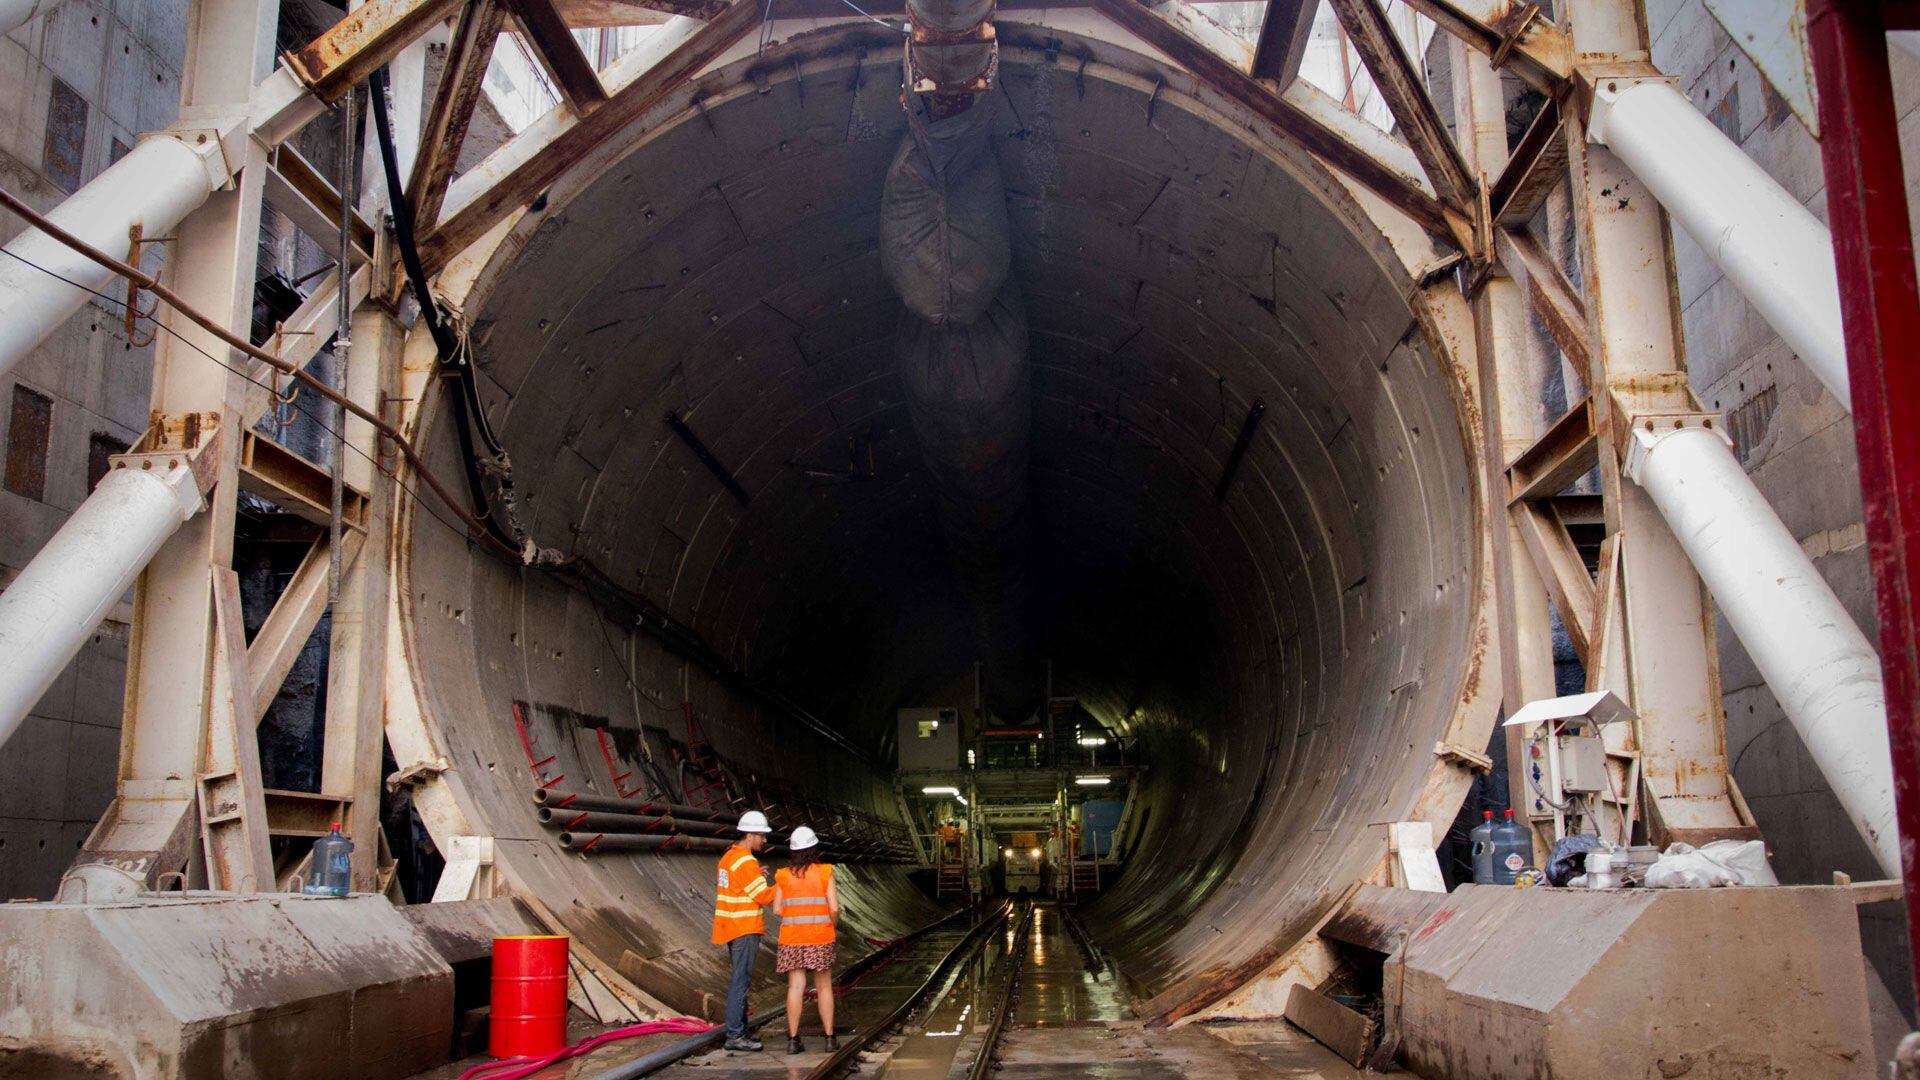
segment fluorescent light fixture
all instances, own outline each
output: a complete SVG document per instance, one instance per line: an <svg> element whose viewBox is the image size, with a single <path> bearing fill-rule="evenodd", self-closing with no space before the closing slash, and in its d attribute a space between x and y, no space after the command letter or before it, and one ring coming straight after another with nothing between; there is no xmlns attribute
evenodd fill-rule
<svg viewBox="0 0 1920 1080"><path fill-rule="evenodd" d="M1090 737L1082 737L1078 739L1078 744L1085 747L1096 747L1106 745L1107 741L1104 737L1092 736Z"/></svg>
<svg viewBox="0 0 1920 1080"><path fill-rule="evenodd" d="M958 787L948 786L929 786L922 789L923 794L930 795L945 795L958 796L960 793Z"/></svg>
<svg viewBox="0 0 1920 1080"><path fill-rule="evenodd" d="M1075 784L1083 786L1105 786L1111 784L1111 778L1106 776L1081 776L1075 778Z"/></svg>

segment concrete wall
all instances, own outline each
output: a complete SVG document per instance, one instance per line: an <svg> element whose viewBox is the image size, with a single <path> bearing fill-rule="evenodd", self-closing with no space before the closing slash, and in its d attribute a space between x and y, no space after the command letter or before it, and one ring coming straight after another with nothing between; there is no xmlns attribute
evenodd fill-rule
<svg viewBox="0 0 1920 1080"><path fill-rule="evenodd" d="M1694 242L1676 229L1674 244L1688 361L1696 391L1709 407L1727 413L1739 455L1756 482L1870 639L1877 640L1872 578L1865 541L1859 485L1832 481L1858 473L1851 419ZM1863 879L1883 876L1725 619L1718 621L1728 749L1737 779L1767 838L1783 882L1824 883L1838 869ZM1646 16L1654 63L1674 76L1702 112L1823 221L1826 216L1826 192L1817 142L1699 0L1647 0ZM1900 904L1863 907L1861 931L1866 951L1897 1000L1905 1000L1911 973ZM1909 202L1914 192L1914 150L1920 147L1920 60L1898 47L1890 50L1909 172Z"/></svg>
<svg viewBox="0 0 1920 1080"><path fill-rule="evenodd" d="M64 182L90 180L135 141L136 132L167 126L177 109L188 0L68 0L0 39L0 184L45 210L65 198ZM119 606L0 754L0 872L0 898L47 896L113 792L130 604ZM145 427L152 350L129 344L117 305L96 300L85 307L18 368L0 379L0 447L8 444L16 383L53 401L43 490L37 499L0 488L0 583L9 582L87 494L89 448L96 433L130 444ZM13 216L0 214L0 239L11 239L22 226ZM75 131L76 99L85 107L84 129ZM49 139L49 112L66 119Z"/></svg>

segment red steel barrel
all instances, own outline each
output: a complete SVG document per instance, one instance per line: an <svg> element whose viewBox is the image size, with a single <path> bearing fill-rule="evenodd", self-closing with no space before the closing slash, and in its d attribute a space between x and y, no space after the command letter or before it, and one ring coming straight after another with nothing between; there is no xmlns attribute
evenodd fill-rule
<svg viewBox="0 0 1920 1080"><path fill-rule="evenodd" d="M549 1055L566 1047L568 937L564 935L504 936L494 939L489 1030L489 1054L496 1058Z"/></svg>

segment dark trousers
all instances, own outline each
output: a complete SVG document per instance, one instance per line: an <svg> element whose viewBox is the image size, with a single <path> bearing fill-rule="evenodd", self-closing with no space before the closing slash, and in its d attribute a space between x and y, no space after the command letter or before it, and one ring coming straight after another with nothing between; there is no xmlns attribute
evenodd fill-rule
<svg viewBox="0 0 1920 1080"><path fill-rule="evenodd" d="M748 995L754 964L763 936L759 934L747 934L728 942L731 970L725 1018L725 1036L730 1039L742 1038L748 1035L747 1018Z"/></svg>

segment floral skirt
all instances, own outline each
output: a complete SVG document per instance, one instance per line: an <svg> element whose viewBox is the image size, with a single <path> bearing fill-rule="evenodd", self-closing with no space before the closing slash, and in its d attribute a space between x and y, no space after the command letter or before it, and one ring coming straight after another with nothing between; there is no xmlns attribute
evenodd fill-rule
<svg viewBox="0 0 1920 1080"><path fill-rule="evenodd" d="M776 970L779 974L794 971L830 971L836 959L836 943L829 942L825 944L811 945L777 945Z"/></svg>

